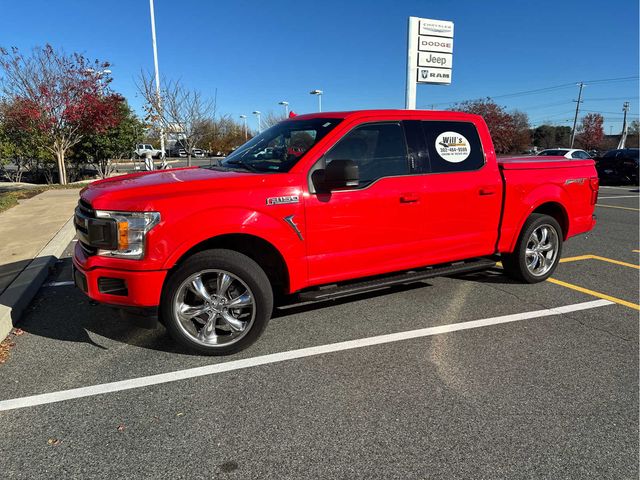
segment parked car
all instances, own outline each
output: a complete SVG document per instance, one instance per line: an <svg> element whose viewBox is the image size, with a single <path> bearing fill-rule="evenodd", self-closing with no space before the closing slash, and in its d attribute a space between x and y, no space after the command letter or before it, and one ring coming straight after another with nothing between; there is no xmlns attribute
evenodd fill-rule
<svg viewBox="0 0 640 480"><path fill-rule="evenodd" d="M216 166L134 174L94 182L82 190L74 218L78 236L73 259L75 283L92 299L153 318L158 315L175 341L202 354L221 355L236 352L255 342L265 329L276 302L294 298L313 302L422 280L434 276L491 269L500 258L507 274L529 284L546 280L558 266L564 240L592 229L595 224L594 210L599 187L597 174L592 160L496 158L487 126L481 116L463 113L410 110L371 110L364 111L299 115L263 131ZM266 146L286 144L301 131L311 139L301 151L275 159L263 159Z"/></svg>
<svg viewBox="0 0 640 480"><path fill-rule="evenodd" d="M187 153L185 149L184 148L176 147L172 147L167 153L169 157L176 158L185 158L187 157Z"/></svg>
<svg viewBox="0 0 640 480"><path fill-rule="evenodd" d="M160 158L163 151L153 148L152 144L137 144L133 154L137 158L143 158L150 154L152 158Z"/></svg>
<svg viewBox="0 0 640 480"><path fill-rule="evenodd" d="M634 148L612 150L607 152L601 157L596 159L596 167L600 180L604 183L626 184L639 185L639 149Z"/></svg>
<svg viewBox="0 0 640 480"><path fill-rule="evenodd" d="M193 148L191 151L192 156L200 158L203 158L205 155L204 151L201 149L197 148Z"/></svg>
<svg viewBox="0 0 640 480"><path fill-rule="evenodd" d="M554 149L545 149L535 155L540 156L562 156L569 159L591 159L591 157L586 151L578 149L560 148Z"/></svg>

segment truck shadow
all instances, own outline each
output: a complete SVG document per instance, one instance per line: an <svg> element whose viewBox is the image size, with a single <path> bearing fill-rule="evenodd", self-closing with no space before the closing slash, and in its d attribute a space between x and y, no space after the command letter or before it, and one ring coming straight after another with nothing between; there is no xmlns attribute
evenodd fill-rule
<svg viewBox="0 0 640 480"><path fill-rule="evenodd" d="M73 285L47 286L46 282L24 313L23 317L17 326L29 334L64 342L71 342L88 345L106 351L120 348L112 342L163 352L199 356L174 343L163 326L159 324L154 328L142 328L128 320L122 318L118 310L91 301ZM274 309L272 321L277 321L287 317L377 297L426 288L431 285L423 281L410 284L393 286L383 289L335 299L315 302L298 303L289 301ZM71 278L71 259L65 259L58 262L56 266L57 273L48 278L48 282L68 282Z"/></svg>
<svg viewBox="0 0 640 480"><path fill-rule="evenodd" d="M450 276L450 278L454 278L460 280L479 283L490 284L506 284L504 285L522 284L523 282L513 279L505 274L501 268L495 267L488 270L477 272Z"/></svg>

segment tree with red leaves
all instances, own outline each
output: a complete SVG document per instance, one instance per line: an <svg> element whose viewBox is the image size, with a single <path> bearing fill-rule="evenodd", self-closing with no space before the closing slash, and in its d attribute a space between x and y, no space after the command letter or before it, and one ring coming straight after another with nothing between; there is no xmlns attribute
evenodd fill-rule
<svg viewBox="0 0 640 480"><path fill-rule="evenodd" d="M579 129L579 134L578 139L582 147L586 150L590 150L599 148L604 138L603 121L605 120L601 114L593 113L589 113L583 117L581 125Z"/></svg>
<svg viewBox="0 0 640 480"><path fill-rule="evenodd" d="M31 56L23 56L16 47L9 50L0 48L0 70L4 76L3 90L8 103L5 119L12 126L24 131L25 135L36 132L44 142L43 146L56 158L60 184L67 184L65 157L71 148L79 143L85 135L102 132L117 125L119 106L124 100L121 96L113 93L109 89L110 78L106 70L109 66L108 62L91 61L82 55L76 53L68 55L61 51L57 51L50 45L33 49Z"/></svg>
<svg viewBox="0 0 640 480"><path fill-rule="evenodd" d="M466 101L456 105L452 110L465 112L479 115L483 117L490 131L496 153L503 154L515 152L519 152L530 144L530 137L528 117L524 112L518 112L508 113L504 108L498 105L492 99L488 98L471 101Z"/></svg>

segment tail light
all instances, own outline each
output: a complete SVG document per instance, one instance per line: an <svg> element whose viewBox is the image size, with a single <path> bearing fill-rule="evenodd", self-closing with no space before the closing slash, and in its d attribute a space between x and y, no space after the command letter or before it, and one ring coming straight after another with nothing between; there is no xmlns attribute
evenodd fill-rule
<svg viewBox="0 0 640 480"><path fill-rule="evenodd" d="M591 204L594 205L597 203L598 194L599 188L599 178L597 177L592 177L589 179L589 183L591 190Z"/></svg>

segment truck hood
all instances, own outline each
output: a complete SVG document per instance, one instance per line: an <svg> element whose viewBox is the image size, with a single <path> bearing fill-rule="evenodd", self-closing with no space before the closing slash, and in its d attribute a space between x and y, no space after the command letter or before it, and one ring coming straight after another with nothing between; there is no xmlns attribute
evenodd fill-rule
<svg viewBox="0 0 640 480"><path fill-rule="evenodd" d="M195 167L135 173L94 182L81 191L81 198L97 209L122 210L142 210L149 209L155 200L187 195L196 195L205 191L228 189L232 190L256 187L264 182L266 175L233 171L221 171Z"/></svg>

